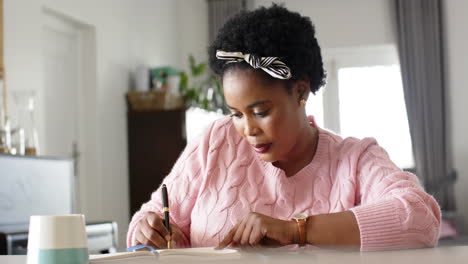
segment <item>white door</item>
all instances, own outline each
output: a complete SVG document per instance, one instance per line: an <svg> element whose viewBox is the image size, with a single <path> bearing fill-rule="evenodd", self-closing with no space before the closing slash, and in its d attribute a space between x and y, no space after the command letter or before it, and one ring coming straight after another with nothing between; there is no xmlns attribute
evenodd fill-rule
<svg viewBox="0 0 468 264"><path fill-rule="evenodd" d="M44 77L44 84L41 97L42 101L43 118L42 143L39 147L41 155L56 157L69 158L74 160L75 175L74 206L73 211L77 212L81 212L84 204L80 197L84 197L80 192L84 186L79 186L84 184L82 172L83 167L80 161L80 146L85 142L79 142L80 135L79 131L80 127L79 117L81 92L80 75L80 32L78 27L72 22L49 13L44 13L44 24L42 28L42 37L43 41L42 45Z"/></svg>
<svg viewBox="0 0 468 264"><path fill-rule="evenodd" d="M73 158L73 153L78 151L74 148L78 142L78 110L79 105L78 98L79 62L78 31L73 24L62 19L50 15L46 17L46 22L43 27L43 52L44 74L43 107L44 111L43 115L45 124L44 135L42 135L44 144L41 148L41 154L51 156Z"/></svg>
<svg viewBox="0 0 468 264"><path fill-rule="evenodd" d="M43 13L42 42L44 87L40 94L41 122L42 128L39 137L41 142L40 149L41 155L70 158L75 161L75 212L85 213L89 221L99 219L102 212L102 206L100 202L101 186L98 175L96 124L97 120L96 113L96 42L94 26L77 21L51 9L46 8Z"/></svg>

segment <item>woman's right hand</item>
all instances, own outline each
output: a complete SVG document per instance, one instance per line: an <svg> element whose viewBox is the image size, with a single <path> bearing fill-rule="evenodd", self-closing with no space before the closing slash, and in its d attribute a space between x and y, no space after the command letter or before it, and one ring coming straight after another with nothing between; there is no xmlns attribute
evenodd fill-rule
<svg viewBox="0 0 468 264"><path fill-rule="evenodd" d="M151 246L157 248L167 248L167 241L171 240L171 247L173 248L177 247L177 243L183 240L183 235L179 228L173 225L171 225L172 236L168 231L164 225L163 220L160 216L153 212L145 212L143 218L139 222L136 228L135 238L136 240L136 244L141 244Z"/></svg>

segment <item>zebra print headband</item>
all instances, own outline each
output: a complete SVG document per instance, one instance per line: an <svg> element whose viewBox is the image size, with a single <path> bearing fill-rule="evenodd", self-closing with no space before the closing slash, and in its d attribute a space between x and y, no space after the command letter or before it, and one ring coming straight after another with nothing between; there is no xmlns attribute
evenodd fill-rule
<svg viewBox="0 0 468 264"><path fill-rule="evenodd" d="M217 50L216 57L221 60L226 60L226 63L238 62L245 61L250 64L253 68L258 69L258 67L273 77L279 79L289 79L292 77L290 69L286 64L281 61L276 57L261 57L249 54L244 54L241 52L228 52Z"/></svg>

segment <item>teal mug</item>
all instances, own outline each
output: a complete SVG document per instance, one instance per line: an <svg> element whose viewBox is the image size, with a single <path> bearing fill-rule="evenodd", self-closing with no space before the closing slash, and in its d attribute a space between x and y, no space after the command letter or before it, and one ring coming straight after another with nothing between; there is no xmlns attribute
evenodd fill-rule
<svg viewBox="0 0 468 264"><path fill-rule="evenodd" d="M27 264L89 264L89 258L87 240L87 236L85 228L85 219L84 215L76 214L70 215L59 215L31 216L30 221L28 239Z"/></svg>

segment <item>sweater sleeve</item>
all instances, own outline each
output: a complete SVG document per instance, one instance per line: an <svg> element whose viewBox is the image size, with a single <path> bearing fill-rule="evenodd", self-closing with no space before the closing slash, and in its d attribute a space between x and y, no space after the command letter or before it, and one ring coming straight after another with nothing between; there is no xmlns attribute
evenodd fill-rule
<svg viewBox="0 0 468 264"><path fill-rule="evenodd" d="M182 232L184 236L182 243L178 244L177 247L190 247L190 235L191 215L205 172L208 156L210 136L213 132L214 122L203 134L186 146L186 147L176 162L171 171L163 180L163 184L167 185L169 199L170 217L171 224L177 226ZM156 191L152 193L151 198L148 202L144 203L139 211L134 214L130 223L127 235L127 246L130 247L136 245L135 235L136 227L146 212L154 212L158 214L162 217L162 213L161 184Z"/></svg>
<svg viewBox="0 0 468 264"><path fill-rule="evenodd" d="M441 215L439 206L435 199L424 191L416 176L400 169L390 160L385 150L376 144L375 140L371 140L371 144L360 155L357 165L357 206L351 209L355 216L360 230L361 246L361 251L405 248L430 247L437 244L440 227Z"/></svg>

